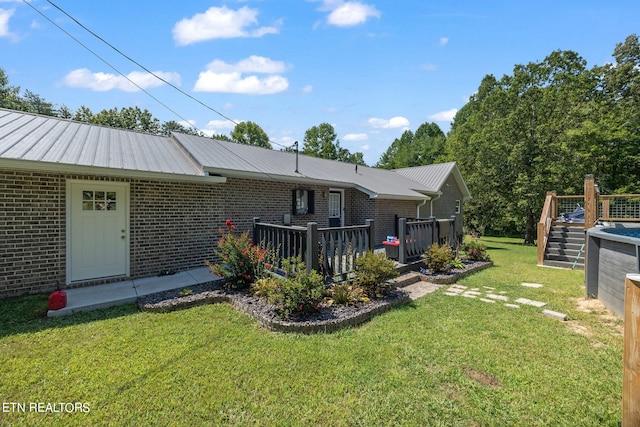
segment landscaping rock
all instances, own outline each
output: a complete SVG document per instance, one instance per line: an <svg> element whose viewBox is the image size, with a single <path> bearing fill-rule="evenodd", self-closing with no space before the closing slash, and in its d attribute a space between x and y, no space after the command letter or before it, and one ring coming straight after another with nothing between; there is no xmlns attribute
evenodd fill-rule
<svg viewBox="0 0 640 427"><path fill-rule="evenodd" d="M225 290L216 284L206 284L163 292L146 296L139 299L138 304L141 310L150 312L163 313L204 304L226 302L249 315L261 325L272 331L308 333L327 332L333 332L346 327L355 326L369 320L376 315L411 301L408 293L400 289L392 290L386 298L350 306L336 305L324 308L318 312L304 318L294 318L286 320L279 319L276 315L275 306L267 303L259 298L252 296L245 291L233 291ZM187 296L182 296L180 292L187 288L193 292Z"/></svg>
<svg viewBox="0 0 640 427"><path fill-rule="evenodd" d="M547 305L547 303L538 301L531 300L524 298L520 298L514 301L516 302L516 303L533 306L538 307L542 307L546 305Z"/></svg>
<svg viewBox="0 0 640 427"><path fill-rule="evenodd" d="M568 320L568 316L567 315L563 313L546 309L542 311L542 315L543 314L558 320L564 321Z"/></svg>

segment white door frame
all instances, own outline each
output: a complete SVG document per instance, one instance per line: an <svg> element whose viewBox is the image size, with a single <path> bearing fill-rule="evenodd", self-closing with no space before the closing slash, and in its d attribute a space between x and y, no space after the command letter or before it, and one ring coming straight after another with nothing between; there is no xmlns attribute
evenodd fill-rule
<svg viewBox="0 0 640 427"><path fill-rule="evenodd" d="M66 283L89 281L103 277L98 277L91 279L87 279L73 280L72 273L72 242L73 192L73 187L77 185L120 187L124 193L124 201L118 201L119 206L124 206L125 224L125 231L123 235L126 240L124 274L115 276L105 276L108 277L125 277L130 276L130 184L126 182L89 180L68 179L66 183Z"/></svg>
<svg viewBox="0 0 640 427"><path fill-rule="evenodd" d="M332 192L337 193L341 193L341 205L340 209L341 227L345 227L345 191L344 189L334 188L329 188L329 194Z"/></svg>

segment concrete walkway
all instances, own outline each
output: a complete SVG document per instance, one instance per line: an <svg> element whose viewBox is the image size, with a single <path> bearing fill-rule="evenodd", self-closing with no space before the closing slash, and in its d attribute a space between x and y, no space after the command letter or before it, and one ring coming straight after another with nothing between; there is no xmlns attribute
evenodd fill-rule
<svg viewBox="0 0 640 427"><path fill-rule="evenodd" d="M48 317L55 317L68 316L78 312L89 311L135 302L139 297L168 290L208 283L216 280L208 267L203 267L170 275L129 280L120 282L74 289L65 290L67 297L67 306L61 310L48 310Z"/></svg>

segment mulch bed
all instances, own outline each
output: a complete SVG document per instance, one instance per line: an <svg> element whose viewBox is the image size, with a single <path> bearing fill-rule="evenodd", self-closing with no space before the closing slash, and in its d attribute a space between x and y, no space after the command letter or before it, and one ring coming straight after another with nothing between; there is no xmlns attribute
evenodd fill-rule
<svg viewBox="0 0 640 427"><path fill-rule="evenodd" d="M493 266L493 261L474 261L464 260L465 266L464 268L451 268L444 272L434 272L430 270L423 269L419 270L423 280L432 283L445 285L454 283L463 277L467 275L484 269Z"/></svg>
<svg viewBox="0 0 640 427"><path fill-rule="evenodd" d="M214 282L185 288L172 290L146 296L139 299L138 304L142 311L162 313L207 304L225 302L229 303L239 310L248 314L261 325L269 330L283 332L314 333L321 332L330 333L346 327L355 326L369 320L376 315L387 311L400 305L410 302L409 294L401 289L394 290L385 298L349 306L337 305L324 308L318 312L303 318L279 319L276 315L274 306L257 297L252 296L246 291L228 291L222 288L220 284ZM180 291L187 289L192 291L191 295L182 296Z"/></svg>

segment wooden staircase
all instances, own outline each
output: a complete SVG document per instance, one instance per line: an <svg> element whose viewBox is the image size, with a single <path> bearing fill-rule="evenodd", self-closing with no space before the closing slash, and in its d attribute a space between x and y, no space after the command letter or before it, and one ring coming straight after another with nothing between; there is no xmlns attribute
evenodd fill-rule
<svg viewBox="0 0 640 427"><path fill-rule="evenodd" d="M550 230L544 255L543 265L555 267L568 268L584 269L584 257L585 231L582 223L574 226L564 224L562 225L552 225Z"/></svg>

